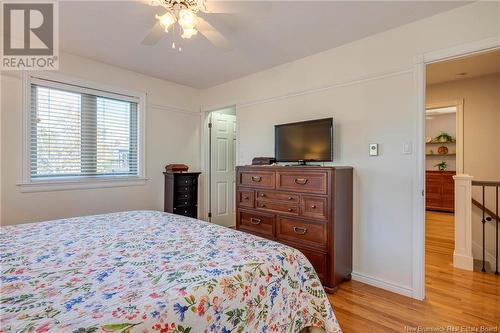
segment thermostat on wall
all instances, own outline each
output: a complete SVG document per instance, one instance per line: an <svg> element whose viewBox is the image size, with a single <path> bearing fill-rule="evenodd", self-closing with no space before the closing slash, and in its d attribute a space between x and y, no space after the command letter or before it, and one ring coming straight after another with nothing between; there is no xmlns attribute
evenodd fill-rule
<svg viewBox="0 0 500 333"><path fill-rule="evenodd" d="M376 143L372 143L370 144L369 145L369 155L372 156L378 156L378 144Z"/></svg>

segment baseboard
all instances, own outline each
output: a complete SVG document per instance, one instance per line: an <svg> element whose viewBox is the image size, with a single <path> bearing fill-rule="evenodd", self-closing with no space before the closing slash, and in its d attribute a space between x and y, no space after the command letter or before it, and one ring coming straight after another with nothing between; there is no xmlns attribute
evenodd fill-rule
<svg viewBox="0 0 500 333"><path fill-rule="evenodd" d="M459 254L456 254L454 251L453 258L453 265L454 267L470 271L473 271L474 264L473 259L471 256L467 256Z"/></svg>
<svg viewBox="0 0 500 333"><path fill-rule="evenodd" d="M413 297L413 292L412 288L400 285L367 275L356 272L352 272L352 279L356 281L360 282L379 288L409 297Z"/></svg>

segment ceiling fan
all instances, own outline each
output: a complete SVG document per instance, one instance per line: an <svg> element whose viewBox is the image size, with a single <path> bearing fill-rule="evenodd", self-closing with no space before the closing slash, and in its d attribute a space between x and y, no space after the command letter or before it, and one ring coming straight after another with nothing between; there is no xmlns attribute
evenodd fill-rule
<svg viewBox="0 0 500 333"><path fill-rule="evenodd" d="M150 46L156 44L164 37L166 33L173 32L179 34L182 39L189 39L199 32L218 48L225 49L230 49L230 44L228 40L225 36L206 20L206 17L211 14L225 14L238 12L225 3L213 1L208 2L205 0L151 0L150 6L160 6L167 10L161 15L156 15L157 21L141 44ZM175 37L172 42L172 48L176 50ZM177 48L180 52L180 47Z"/></svg>

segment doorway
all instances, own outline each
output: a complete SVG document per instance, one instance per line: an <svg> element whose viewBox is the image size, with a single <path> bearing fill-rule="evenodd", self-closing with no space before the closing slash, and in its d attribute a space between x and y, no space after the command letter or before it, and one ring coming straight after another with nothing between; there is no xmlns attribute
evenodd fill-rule
<svg viewBox="0 0 500 333"><path fill-rule="evenodd" d="M235 196L235 178L237 125L236 124L236 107L229 107L222 109L210 112L209 117L208 163L209 167L208 210L208 215L209 221L221 225L228 227L234 227L236 223Z"/></svg>
<svg viewBox="0 0 500 333"><path fill-rule="evenodd" d="M484 204L482 209L483 217L480 216L481 210L474 199L480 196L472 181L472 198L471 231L455 228L454 210L456 205L457 212L468 203L459 197L455 200L453 175L458 174L472 176L474 180L500 181L498 162L485 163L484 161L500 161L500 150L493 148L498 146L493 136L486 134L495 132L500 125L498 90L500 86L500 52L497 46L489 48L463 55L437 59L422 64L425 71L425 119L423 123L424 135L422 154L424 159L425 187L425 262L426 285L432 284L438 279L451 281L459 274L463 277L467 276L467 282L482 278L476 270L470 273L454 267L455 234L460 241L464 233L468 233L471 238L474 262L483 254L483 271L485 262L483 253L495 250L495 241L488 243L487 237L494 238L496 230L488 230L488 224L484 223ZM489 201L487 195L486 206L495 207L495 198Z"/></svg>
<svg viewBox="0 0 500 333"><path fill-rule="evenodd" d="M454 176L461 173L463 168L459 167L462 160L462 134L461 125L462 109L456 102L438 102L431 103L432 94L427 94L427 104L425 120L425 188L426 197L425 206L426 212L425 216L426 226L426 265L438 266L453 262L453 253L455 241L454 228L454 211L455 207ZM425 90L429 91L434 88L428 82Z"/></svg>

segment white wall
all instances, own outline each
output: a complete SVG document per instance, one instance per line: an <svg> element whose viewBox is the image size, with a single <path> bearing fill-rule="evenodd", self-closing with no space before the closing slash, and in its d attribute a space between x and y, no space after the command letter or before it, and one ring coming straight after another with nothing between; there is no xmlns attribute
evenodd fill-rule
<svg viewBox="0 0 500 333"><path fill-rule="evenodd" d="M22 142L22 98L21 94L22 82L18 73L1 73L1 147L2 151L1 166L1 224L11 224L134 209L163 209L163 173L165 164L176 162L190 165L192 170L200 170L200 137L199 90L175 84L68 54L61 54L60 72L66 75L113 86L147 93L146 122L146 175L149 179L145 185L137 186L96 189L29 193L21 193L17 184L21 182Z"/></svg>
<svg viewBox="0 0 500 333"><path fill-rule="evenodd" d="M208 110L229 105L236 105L239 128L239 147L238 164L248 164L253 156L267 156L273 153L273 126L278 123L332 116L335 120L335 165L353 165L355 171L354 184L354 278L408 295L413 293L412 267L412 220L413 199L420 191L413 182L417 166L416 154L403 155L403 143L408 142L415 144L417 137L417 114L413 63L416 55L461 44L500 36L499 2L476 3L367 38L202 91L202 109ZM368 143L380 143L380 157L368 157Z"/></svg>

